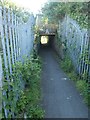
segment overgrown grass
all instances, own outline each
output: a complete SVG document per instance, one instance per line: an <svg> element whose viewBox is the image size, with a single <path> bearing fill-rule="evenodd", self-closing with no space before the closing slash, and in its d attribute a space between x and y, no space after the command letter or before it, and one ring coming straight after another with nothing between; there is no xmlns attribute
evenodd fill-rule
<svg viewBox="0 0 90 120"><path fill-rule="evenodd" d="M18 113L18 117L20 117L26 115L28 119L29 118L43 118L44 116L44 111L41 107L40 105L41 95L41 91L40 87L41 89L40 82L41 82L40 80L41 76L40 78L41 74L41 59L37 56L32 56L30 60L26 60L25 65L24 63L22 71L24 80L25 80L26 86L25 90L22 92L20 97L17 103L17 108L19 115Z"/></svg>
<svg viewBox="0 0 90 120"><path fill-rule="evenodd" d="M79 78L81 77L77 75L74 69L74 67L71 60L70 59L68 55L65 55L65 56L64 60L60 60L60 66L65 72L69 77L69 78L75 82L77 88L82 96L83 96L84 100L85 103L89 105L87 106L90 106L90 100L89 102L90 98L90 94L88 94L88 83L86 81L88 80L83 80Z"/></svg>
<svg viewBox="0 0 90 120"><path fill-rule="evenodd" d="M65 72L70 73L73 69L73 67L72 62L68 56L64 56L66 57L61 61L59 62L62 64L60 64L62 68L63 68Z"/></svg>
<svg viewBox="0 0 90 120"><path fill-rule="evenodd" d="M82 80L78 80L76 83L76 86L78 90L79 90L81 94L84 98L85 103L89 104L88 103L88 83L87 85L86 81Z"/></svg>
<svg viewBox="0 0 90 120"><path fill-rule="evenodd" d="M13 112L16 119L17 118L32 118L36 119L39 118L43 118L44 116L44 111L40 105L41 95L41 85L40 87L41 79L41 75L42 63L40 57L38 56L34 53L35 54L32 54L30 58L25 58L24 62L16 62L13 68L12 74L9 74L8 72L9 78L11 80L7 81L5 77L4 79L3 90L4 91L8 92L8 99L6 95L3 95L3 100L6 104L5 108L3 108L3 117L5 117L4 109L5 109L12 111L10 113L9 111L8 118L13 118Z"/></svg>

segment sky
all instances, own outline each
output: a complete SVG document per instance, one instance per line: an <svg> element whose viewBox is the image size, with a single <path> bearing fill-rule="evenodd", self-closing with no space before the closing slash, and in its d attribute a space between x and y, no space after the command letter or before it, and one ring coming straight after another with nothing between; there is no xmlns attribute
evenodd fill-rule
<svg viewBox="0 0 90 120"><path fill-rule="evenodd" d="M44 4L45 3L48 1L49 2L60 2L64 1L62 2L69 1L78 1L76 0L9 0L12 2L17 3L15 4L21 7L23 7L27 9L30 9L30 12L33 12L33 14L37 14L40 9ZM90 1L88 0L77 0L80 1Z"/></svg>
<svg viewBox="0 0 90 120"><path fill-rule="evenodd" d="M44 3L48 1L46 0L10 0L15 3L17 3L15 4L21 7L23 7L27 9L31 9L29 10L35 14L37 14L40 9L44 4Z"/></svg>

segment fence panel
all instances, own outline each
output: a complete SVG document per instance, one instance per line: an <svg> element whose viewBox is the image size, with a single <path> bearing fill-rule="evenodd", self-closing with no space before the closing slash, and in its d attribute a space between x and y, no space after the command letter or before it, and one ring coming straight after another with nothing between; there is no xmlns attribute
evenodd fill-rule
<svg viewBox="0 0 90 120"><path fill-rule="evenodd" d="M26 56L30 56L30 54L33 48L34 36L34 32L33 27L35 23L35 20L33 15L31 15L27 23L23 23L21 19L16 16L11 9L4 8L0 7L0 43L3 45L0 45L0 49L2 53L2 63L1 61L1 55L0 58L0 88L2 85L2 65L3 63L3 65L6 70L6 79L9 83L9 77L8 73L12 74L13 68L12 70L12 65L14 65L16 61L20 61L19 60L23 61L23 57ZM6 104L3 100L3 102L5 117L8 118L8 114L10 111L5 109ZM7 96L6 90L5 92L4 90L3 95ZM10 87L7 89L10 90ZM1 107L0 109L1 111ZM3 74L4 76L4 73ZM13 116L13 113L12 114Z"/></svg>
<svg viewBox="0 0 90 120"><path fill-rule="evenodd" d="M87 61L88 58L89 60L89 53L87 53L87 51L89 51L89 43L88 30L86 29L81 29L79 25L78 26L77 22L67 16L66 16L62 23L60 23L59 36L61 36L63 42L66 42L66 45L69 52L71 58L73 62L75 68L77 72L81 75L86 74L86 72L90 71L89 70L89 64L85 61ZM87 54L86 56L86 52ZM81 58L83 59L80 59Z"/></svg>

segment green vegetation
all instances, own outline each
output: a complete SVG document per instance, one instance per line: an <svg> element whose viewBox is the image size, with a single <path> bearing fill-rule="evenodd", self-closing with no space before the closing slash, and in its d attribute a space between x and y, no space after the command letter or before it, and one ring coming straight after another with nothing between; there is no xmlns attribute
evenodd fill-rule
<svg viewBox="0 0 90 120"><path fill-rule="evenodd" d="M11 75L9 75L9 81L6 80L6 78L4 78L3 89L3 91L6 91L6 93L7 94L3 95L3 100L6 103L5 108L10 111L8 115L8 118L12 118L14 112L15 117L18 118L24 118L26 116L28 118L43 118L44 116L44 112L40 105L41 95L40 85L41 67L41 61L39 57L34 54L32 55L31 55L30 59L26 58L24 62L25 63L20 62L16 62L16 63L13 67L13 71ZM3 111L3 116L5 117L4 113ZM4 109L3 110L4 112Z"/></svg>
<svg viewBox="0 0 90 120"><path fill-rule="evenodd" d="M61 62L61 66L64 70L65 72L70 73L68 72L72 71L73 67L72 62L68 56L65 56L63 61ZM64 64L63 65L63 63L64 63Z"/></svg>
<svg viewBox="0 0 90 120"><path fill-rule="evenodd" d="M87 105L90 106L90 100L89 102L90 94L88 92L88 85L87 80L80 78L80 76L76 74L76 73L73 66L72 62L69 56L67 55L65 55L64 59L60 61L60 65L61 67L66 73L68 75L70 79L74 81L78 90L79 90L81 94L84 98L85 103L89 104Z"/></svg>
<svg viewBox="0 0 90 120"><path fill-rule="evenodd" d="M78 80L76 83L76 87L77 87L81 94L82 95L84 96L84 100L89 106L88 97L88 83L87 85L86 81L82 80Z"/></svg>
<svg viewBox="0 0 90 120"><path fill-rule="evenodd" d="M74 2L70 4L69 7L69 15L78 22L81 27L88 28L89 27L88 24L88 17L89 13L88 15L89 9L88 10L89 6L89 3L87 2Z"/></svg>
<svg viewBox="0 0 90 120"><path fill-rule="evenodd" d="M47 19L48 17L48 22L50 23L54 23L54 24L58 22L58 21L63 19L65 15L69 15L70 17L74 19L79 23L81 27L88 28L88 14L89 10L88 12L89 8L88 10L89 3L87 2L65 2L67 3L63 2L48 2L48 4L47 2L43 8L42 7L42 12L44 16L44 18L45 18Z"/></svg>
<svg viewBox="0 0 90 120"><path fill-rule="evenodd" d="M29 11L21 7L17 7L15 3L14 3L9 0L3 0L1 1L0 2L0 6L7 8L10 8L17 16L18 17L22 19L22 21L26 23L28 20L30 16L30 13L28 12Z"/></svg>
<svg viewBox="0 0 90 120"><path fill-rule="evenodd" d="M90 65L89 54L89 49L84 49L86 50L83 50L81 55L80 56L79 61L82 60L84 60L84 63L89 66ZM81 75L84 80L86 80L88 77L88 81L90 78L89 73L87 69L86 69L82 75Z"/></svg>

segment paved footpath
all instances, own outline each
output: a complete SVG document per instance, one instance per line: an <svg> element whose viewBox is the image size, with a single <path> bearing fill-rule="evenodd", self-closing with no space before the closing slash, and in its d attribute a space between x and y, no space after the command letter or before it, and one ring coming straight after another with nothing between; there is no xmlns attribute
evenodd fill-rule
<svg viewBox="0 0 90 120"><path fill-rule="evenodd" d="M41 56L43 60L43 64L42 81L42 105L45 111L45 118L88 118L88 109L86 105L84 103L82 98L76 88L74 82L68 79L68 78L58 64L55 58L52 51L53 50L45 48L47 49L41 49L40 56Z"/></svg>

